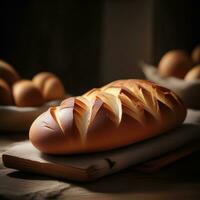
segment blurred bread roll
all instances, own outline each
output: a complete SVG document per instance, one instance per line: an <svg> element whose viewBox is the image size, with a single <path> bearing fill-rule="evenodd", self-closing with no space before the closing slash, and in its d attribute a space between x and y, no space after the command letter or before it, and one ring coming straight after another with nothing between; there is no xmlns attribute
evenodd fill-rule
<svg viewBox="0 0 200 200"><path fill-rule="evenodd" d="M37 88L39 88L42 93L43 96L46 101L54 100L57 99L61 99L65 96L65 92L64 87L59 78L52 73L46 72L42 72L33 77L33 82Z"/></svg>
<svg viewBox="0 0 200 200"><path fill-rule="evenodd" d="M13 67L9 64L2 60L0 60L0 78L7 82L9 86L13 86L12 85L21 78L19 76Z"/></svg>
<svg viewBox="0 0 200 200"><path fill-rule="evenodd" d="M61 99L65 96L65 91L63 86L61 82L58 78L54 77L51 78L47 80L43 89L43 93L45 100L50 101L48 100Z"/></svg>
<svg viewBox="0 0 200 200"><path fill-rule="evenodd" d="M33 77L33 78L32 80L37 87L42 91L44 87L46 80L55 76L53 73L47 72L42 72L37 74Z"/></svg>
<svg viewBox="0 0 200 200"><path fill-rule="evenodd" d="M13 85L13 93L15 104L20 107L22 107L41 106L44 102L43 96L42 95L39 89L35 86L33 82L29 80L22 80L20 81L19 81Z"/></svg>
<svg viewBox="0 0 200 200"><path fill-rule="evenodd" d="M198 64L200 64L200 45L199 45L195 47L192 52L191 56L193 63L197 65Z"/></svg>
<svg viewBox="0 0 200 200"><path fill-rule="evenodd" d="M9 105L13 104L12 92L11 89L7 83L2 79L0 79L0 105Z"/></svg>
<svg viewBox="0 0 200 200"><path fill-rule="evenodd" d="M198 80L199 79L200 81L200 65L196 65L198 66L194 66L187 74L186 73L185 80Z"/></svg>
<svg viewBox="0 0 200 200"><path fill-rule="evenodd" d="M161 59L158 66L159 74L163 77L171 77L169 76L180 78L184 78L185 74L190 70L191 66L191 61L187 53L181 50L174 50L167 52Z"/></svg>

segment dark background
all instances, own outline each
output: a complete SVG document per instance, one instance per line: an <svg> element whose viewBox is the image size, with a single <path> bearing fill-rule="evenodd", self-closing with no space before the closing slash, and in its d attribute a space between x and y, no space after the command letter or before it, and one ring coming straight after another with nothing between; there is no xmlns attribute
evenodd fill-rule
<svg viewBox="0 0 200 200"><path fill-rule="evenodd" d="M0 58L5 60L13 65L19 72L23 78L32 78L32 76L41 71L51 71L58 75L64 83L66 90L73 94L79 94L87 90L92 87L97 87L115 79L126 78L139 78L143 76L138 65L138 60L144 60L151 63L156 64L164 53L169 50L179 48L184 49L190 53L193 47L200 42L200 5L199 1L191 0L166 1L152 0L115 0L83 1L73 0L69 1L63 0L52 1L38 0L9 0L5 1L0 1L0 22L1 26L0 33Z"/></svg>

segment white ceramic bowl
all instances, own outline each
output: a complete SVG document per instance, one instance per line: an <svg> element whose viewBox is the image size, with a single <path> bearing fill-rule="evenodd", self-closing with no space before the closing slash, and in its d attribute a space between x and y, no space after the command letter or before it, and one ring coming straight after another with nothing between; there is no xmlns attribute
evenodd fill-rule
<svg viewBox="0 0 200 200"><path fill-rule="evenodd" d="M60 104L60 101L56 100L57 101L51 101L47 103L40 107L27 107L7 106L0 106L0 130L3 131L15 131L19 132L21 131L25 131L29 130L30 127L35 118L45 111L51 106L55 106Z"/></svg>

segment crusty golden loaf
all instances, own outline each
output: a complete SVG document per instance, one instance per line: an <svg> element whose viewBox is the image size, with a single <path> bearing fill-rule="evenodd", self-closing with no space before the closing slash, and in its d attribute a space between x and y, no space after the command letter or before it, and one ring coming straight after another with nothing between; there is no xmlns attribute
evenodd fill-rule
<svg viewBox="0 0 200 200"><path fill-rule="evenodd" d="M186 109L181 100L171 91L158 85L148 81L130 79L132 80L121 80L113 82L101 88L92 90L81 96L68 98L61 103L60 106L50 108L36 119L30 128L29 137L34 146L44 153L55 154L64 154L81 153L103 151L112 149L124 146L150 138L165 132L179 125L184 119L186 115Z"/></svg>

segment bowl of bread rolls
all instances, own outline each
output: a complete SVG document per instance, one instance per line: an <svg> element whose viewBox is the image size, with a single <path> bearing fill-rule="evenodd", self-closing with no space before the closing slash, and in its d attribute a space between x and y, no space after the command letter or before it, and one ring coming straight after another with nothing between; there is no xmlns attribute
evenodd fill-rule
<svg viewBox="0 0 200 200"><path fill-rule="evenodd" d="M190 55L183 50L172 50L164 54L160 60L157 66L150 65L145 63L141 63L142 69L146 77L146 78L159 84L170 89L179 95L184 102L188 108L200 109L200 52L200 46L195 47Z"/></svg>
<svg viewBox="0 0 200 200"><path fill-rule="evenodd" d="M68 96L66 93L63 85L59 78L55 74L48 72L41 72L37 74L30 80L26 79L22 79L17 71L11 65L4 61L0 59L0 130L7 131L24 131L28 130L31 124L37 116L46 110L50 106L55 106L59 104L62 100Z"/></svg>

